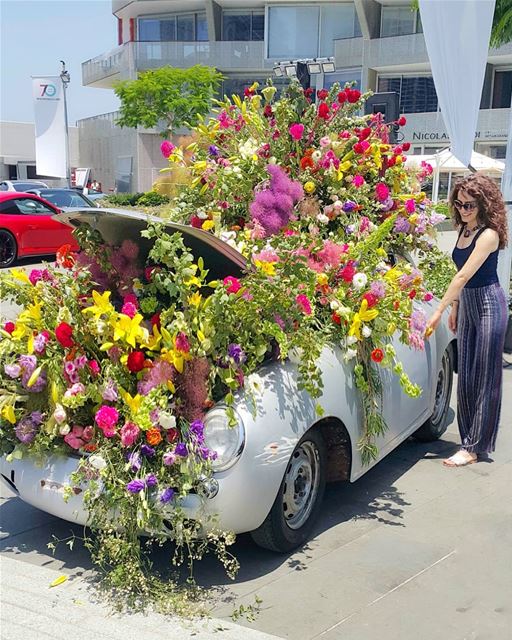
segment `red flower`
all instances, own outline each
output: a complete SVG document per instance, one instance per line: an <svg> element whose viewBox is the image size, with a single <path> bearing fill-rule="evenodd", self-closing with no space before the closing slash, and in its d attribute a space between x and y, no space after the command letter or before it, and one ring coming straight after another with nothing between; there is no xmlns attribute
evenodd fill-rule
<svg viewBox="0 0 512 640"><path fill-rule="evenodd" d="M202 228L203 220L197 216L195 216L195 215L191 217L190 222L191 226L197 228Z"/></svg>
<svg viewBox="0 0 512 640"><path fill-rule="evenodd" d="M408 295L411 300L415 298L417 293L415 289L412 289L409 293Z"/></svg>
<svg viewBox="0 0 512 640"><path fill-rule="evenodd" d="M232 294L236 294L240 289L241 285L238 279L232 276L226 276L228 277L224 278L223 283L227 288L227 292Z"/></svg>
<svg viewBox="0 0 512 640"><path fill-rule="evenodd" d="M407 121L405 117L403 116L402 116L398 119L397 124L402 127L406 125Z"/></svg>
<svg viewBox="0 0 512 640"><path fill-rule="evenodd" d="M263 113L264 117L269 118L271 118L273 115L273 111L271 105L267 104L264 109Z"/></svg>
<svg viewBox="0 0 512 640"><path fill-rule="evenodd" d="M167 430L166 431L166 439L168 443L172 443L176 441L178 439L179 435L179 434L176 428L171 427Z"/></svg>
<svg viewBox="0 0 512 640"><path fill-rule="evenodd" d="M371 353L371 358L374 362L379 363L383 360L384 356L384 352L379 348L375 348Z"/></svg>
<svg viewBox="0 0 512 640"><path fill-rule="evenodd" d="M16 328L14 323L12 322L6 322L3 328L7 333L12 334Z"/></svg>
<svg viewBox="0 0 512 640"><path fill-rule="evenodd" d="M336 324L339 325L341 324L341 317L335 312L333 312L331 316L332 321Z"/></svg>
<svg viewBox="0 0 512 640"><path fill-rule="evenodd" d="M351 283L356 272L356 270L354 266L350 263L349 263L342 269L340 271L338 275L347 283Z"/></svg>
<svg viewBox="0 0 512 640"><path fill-rule="evenodd" d="M304 170L308 168L314 168L314 162L311 157L311 156L308 155L303 157L300 162L301 169Z"/></svg>
<svg viewBox="0 0 512 640"><path fill-rule="evenodd" d="M150 322L152 326L157 326L157 328L160 328L161 321L160 318L160 312L157 312L159 313L155 313L150 319Z"/></svg>
<svg viewBox="0 0 512 640"><path fill-rule="evenodd" d="M319 100L325 100L328 96L328 90L324 89L321 89L317 91L317 96Z"/></svg>
<svg viewBox="0 0 512 640"><path fill-rule="evenodd" d="M314 90L312 87L308 87L308 88L304 90L304 94L306 98L311 98L314 92Z"/></svg>
<svg viewBox="0 0 512 640"><path fill-rule="evenodd" d="M100 371L99 363L95 360L89 360L88 363L87 363L90 369L92 374L95 376L99 375Z"/></svg>
<svg viewBox="0 0 512 640"><path fill-rule="evenodd" d="M375 306L378 302L379 298L372 293L370 292L366 292L362 297L366 300L368 304L368 308L371 308Z"/></svg>
<svg viewBox="0 0 512 640"><path fill-rule="evenodd" d="M396 160L395 156L391 156L387 161L387 166L390 167L394 166L396 164Z"/></svg>
<svg viewBox="0 0 512 640"><path fill-rule="evenodd" d="M346 91L347 95L347 99L349 103L355 103L359 100L361 96L361 92L359 90L355 89L347 89Z"/></svg>
<svg viewBox="0 0 512 640"><path fill-rule="evenodd" d="M409 151L411 144L410 146L410 142L404 142L403 144L402 142L402 147L405 152Z"/></svg>
<svg viewBox="0 0 512 640"><path fill-rule="evenodd" d="M371 127L366 127L362 129L358 134L359 141L360 141L364 140L369 137L372 132L372 131Z"/></svg>
<svg viewBox="0 0 512 640"><path fill-rule="evenodd" d="M56 261L58 265L64 268L68 269L72 268L75 263L75 255L72 253L70 244L64 244L57 250L56 255Z"/></svg>
<svg viewBox="0 0 512 640"><path fill-rule="evenodd" d="M347 93L344 91L340 91L342 92L339 92L337 97L340 104L342 104L347 101Z"/></svg>
<svg viewBox="0 0 512 640"><path fill-rule="evenodd" d="M144 368L145 361L145 357L143 351L135 351L128 354L127 365L128 368L131 373L136 373L140 371Z"/></svg>
<svg viewBox="0 0 512 640"><path fill-rule="evenodd" d="M321 102L318 108L318 117L326 120L330 117L329 116L330 111L328 106L325 102Z"/></svg>
<svg viewBox="0 0 512 640"><path fill-rule="evenodd" d="M73 346L74 342L72 338L73 329L68 323L62 322L55 328L55 335L58 342L65 348L69 348Z"/></svg>

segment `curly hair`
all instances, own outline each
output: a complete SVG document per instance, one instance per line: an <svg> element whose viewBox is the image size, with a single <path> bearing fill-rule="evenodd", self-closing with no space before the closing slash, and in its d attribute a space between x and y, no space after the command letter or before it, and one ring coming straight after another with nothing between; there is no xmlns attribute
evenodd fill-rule
<svg viewBox="0 0 512 640"><path fill-rule="evenodd" d="M463 222L459 212L454 203L458 198L459 192L463 191L474 198L478 204L478 211L477 220L481 225L495 230L499 236L499 249L503 249L507 245L508 237L506 210L505 204L500 190L496 183L488 177L480 173L475 173L456 182L449 197L449 204L451 213L457 227L461 226Z"/></svg>

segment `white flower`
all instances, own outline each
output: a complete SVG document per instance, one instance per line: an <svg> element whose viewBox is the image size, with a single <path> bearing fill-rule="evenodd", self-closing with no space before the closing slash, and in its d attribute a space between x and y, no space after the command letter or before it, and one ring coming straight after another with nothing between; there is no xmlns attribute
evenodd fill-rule
<svg viewBox="0 0 512 640"><path fill-rule="evenodd" d="M53 417L55 420L57 424L62 424L66 419L66 412L62 405L57 403L55 409L53 413Z"/></svg>
<svg viewBox="0 0 512 640"><path fill-rule="evenodd" d="M350 348L348 348L345 352L344 357L345 361L348 361L356 357L357 353L357 350Z"/></svg>
<svg viewBox="0 0 512 640"><path fill-rule="evenodd" d="M303 351L302 349L297 347L292 349L288 352L288 357L291 362L295 364L300 364L303 355Z"/></svg>
<svg viewBox="0 0 512 640"><path fill-rule="evenodd" d="M313 160L313 161L317 162L321 159L322 155L321 151L317 150L315 150L312 154L311 156Z"/></svg>
<svg viewBox="0 0 512 640"><path fill-rule="evenodd" d="M330 308L335 311L339 308L340 304L339 301L334 299L335 300L331 300L330 304Z"/></svg>
<svg viewBox="0 0 512 640"><path fill-rule="evenodd" d="M343 204L340 200L336 200L333 204L334 209L342 209L343 205Z"/></svg>
<svg viewBox="0 0 512 640"><path fill-rule="evenodd" d="M176 427L176 417L168 413L160 412L158 420L163 429L167 430Z"/></svg>
<svg viewBox="0 0 512 640"><path fill-rule="evenodd" d="M370 336L372 332L371 328L365 325L362 329L362 333L363 337L367 338L370 337Z"/></svg>
<svg viewBox="0 0 512 640"><path fill-rule="evenodd" d="M105 460L101 455L95 454L96 455L91 455L88 459L89 464L94 468L98 470L102 470L102 469L106 468L107 464Z"/></svg>
<svg viewBox="0 0 512 640"><path fill-rule="evenodd" d="M240 154L243 158L247 159L253 156L256 152L258 148L258 144L255 139L249 138L247 141L239 146L239 150Z"/></svg>
<svg viewBox="0 0 512 640"><path fill-rule="evenodd" d="M208 214L205 211L201 210L197 210L196 215L198 218L202 219L206 219L208 218Z"/></svg>
<svg viewBox="0 0 512 640"><path fill-rule="evenodd" d="M329 218L325 214L321 213L317 215L317 219L319 223L323 224L327 224L329 222Z"/></svg>
<svg viewBox="0 0 512 640"><path fill-rule="evenodd" d="M347 345L352 345L356 343L357 343L358 340L356 336L352 335L346 338L346 341Z"/></svg>
<svg viewBox="0 0 512 640"><path fill-rule="evenodd" d="M356 290L361 290L367 283L368 279L365 273L358 273L354 275L352 282L353 285Z"/></svg>
<svg viewBox="0 0 512 640"><path fill-rule="evenodd" d="M63 436L68 435L71 429L69 425L68 424L64 424L59 427L59 434Z"/></svg>

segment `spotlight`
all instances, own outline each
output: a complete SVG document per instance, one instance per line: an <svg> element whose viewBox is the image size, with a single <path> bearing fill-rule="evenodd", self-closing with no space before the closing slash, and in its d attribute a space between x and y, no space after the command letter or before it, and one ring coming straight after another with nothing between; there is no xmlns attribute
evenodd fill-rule
<svg viewBox="0 0 512 640"><path fill-rule="evenodd" d="M288 77L292 77L296 76L297 72L296 64L291 61L284 64L284 68L285 72Z"/></svg>
<svg viewBox="0 0 512 640"><path fill-rule="evenodd" d="M277 77L282 77L283 75L283 71L282 67L278 64L273 67L274 75Z"/></svg>
<svg viewBox="0 0 512 640"><path fill-rule="evenodd" d="M311 74L317 74L322 72L322 66L320 62L319 62L315 59L312 60L307 62L308 72Z"/></svg>
<svg viewBox="0 0 512 640"><path fill-rule="evenodd" d="M322 72L325 73L332 73L336 71L336 68L335 63L333 59L327 59L327 60L321 62Z"/></svg>

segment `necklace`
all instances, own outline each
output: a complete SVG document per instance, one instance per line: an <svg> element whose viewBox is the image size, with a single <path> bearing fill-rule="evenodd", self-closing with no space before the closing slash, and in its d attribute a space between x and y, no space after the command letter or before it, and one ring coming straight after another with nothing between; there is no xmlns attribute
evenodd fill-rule
<svg viewBox="0 0 512 640"><path fill-rule="evenodd" d="M478 224L472 228L471 229L467 228L464 230L463 235L465 238L469 238L474 232L480 228L480 225Z"/></svg>

